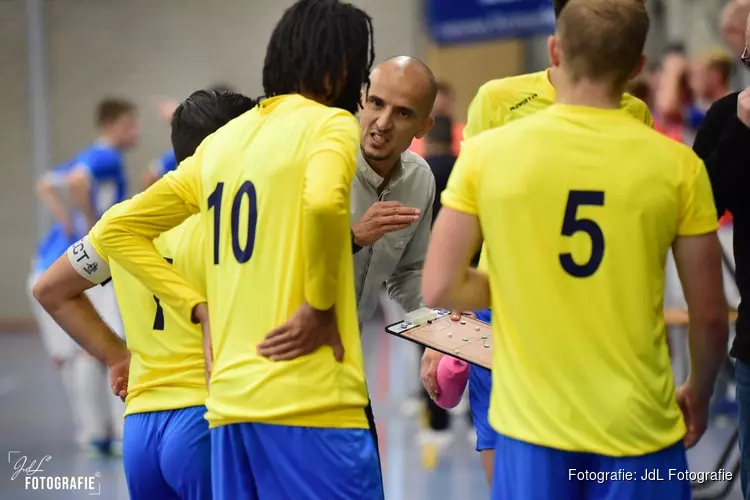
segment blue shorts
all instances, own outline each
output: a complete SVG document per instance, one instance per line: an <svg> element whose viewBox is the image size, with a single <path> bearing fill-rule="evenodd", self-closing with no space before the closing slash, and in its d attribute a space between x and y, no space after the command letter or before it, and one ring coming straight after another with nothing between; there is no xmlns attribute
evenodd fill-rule
<svg viewBox="0 0 750 500"><path fill-rule="evenodd" d="M689 480L680 480L675 473L688 471L686 452L682 441L659 451L638 457L611 457L587 453L568 452L528 443L497 434L491 500L499 500L521 498L540 500L580 499L585 500L631 500L635 499L662 500L691 500L691 485Z"/></svg>
<svg viewBox="0 0 750 500"><path fill-rule="evenodd" d="M481 451L490 449L494 449L496 440L496 433L489 423L488 419L492 384L491 371L474 365L470 367L469 386L469 403L471 415L477 435L476 450ZM491 324L491 309L480 310L475 312L477 319Z"/></svg>
<svg viewBox="0 0 750 500"><path fill-rule="evenodd" d="M132 500L211 500L211 441L207 422L204 417L206 406L196 406L182 409L132 414L125 417L123 435L123 462L127 485Z"/></svg>
<svg viewBox="0 0 750 500"><path fill-rule="evenodd" d="M384 495L377 452L370 430L364 429L308 428L254 423L238 423L211 429L213 478L213 500L382 500Z"/></svg>

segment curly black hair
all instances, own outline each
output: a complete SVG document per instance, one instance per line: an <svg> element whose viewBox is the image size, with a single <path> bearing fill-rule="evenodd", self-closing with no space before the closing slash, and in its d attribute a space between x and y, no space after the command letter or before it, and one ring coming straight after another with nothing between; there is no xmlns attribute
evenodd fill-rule
<svg viewBox="0 0 750 500"><path fill-rule="evenodd" d="M325 96L335 106L356 114L360 104L360 91L369 84L369 75L374 59L374 46L372 20L364 11L350 4L336 0L300 0L286 10L273 32L268 45L263 68L263 84L265 97L304 92L314 95Z"/></svg>

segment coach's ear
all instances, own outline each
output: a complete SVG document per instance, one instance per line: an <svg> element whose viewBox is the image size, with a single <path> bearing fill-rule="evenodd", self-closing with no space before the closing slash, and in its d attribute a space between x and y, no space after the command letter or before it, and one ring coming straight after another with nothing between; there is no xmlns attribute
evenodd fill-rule
<svg viewBox="0 0 750 500"><path fill-rule="evenodd" d="M550 35L547 42L549 59L550 59L550 66L553 67L560 66L560 59L561 61L560 52L561 52L560 47L559 41L555 35Z"/></svg>
<svg viewBox="0 0 750 500"><path fill-rule="evenodd" d="M419 130L415 135L416 139L421 139L430 131L434 124L434 118L431 116L427 116L423 121Z"/></svg>
<svg viewBox="0 0 750 500"><path fill-rule="evenodd" d="M629 80L635 78L642 72L645 67L647 60L645 55L641 54L641 56L640 56L637 64L631 73L629 77Z"/></svg>

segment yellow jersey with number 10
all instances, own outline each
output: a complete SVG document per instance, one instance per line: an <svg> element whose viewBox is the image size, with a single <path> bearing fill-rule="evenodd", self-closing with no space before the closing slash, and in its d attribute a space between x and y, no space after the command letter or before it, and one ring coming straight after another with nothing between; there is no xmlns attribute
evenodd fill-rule
<svg viewBox="0 0 750 500"><path fill-rule="evenodd" d="M125 415L148 412L178 409L205 404L207 393L201 329L158 300L146 287L111 259L110 264L112 278L125 329L128 347L132 354ZM199 290L205 290L205 278L204 237L199 224L201 216L195 215L179 226L161 235L154 243L167 262L171 263L187 280Z"/></svg>
<svg viewBox="0 0 750 500"><path fill-rule="evenodd" d="M484 131L496 128L534 114L555 104L556 92L549 79L549 69L537 72L493 80L481 86L471 103L468 113L468 119L463 136L468 139ZM623 93L621 108L625 110L637 120L653 127L653 118L646 104L637 98ZM483 247L477 268L486 271L487 265L485 253Z"/></svg>
<svg viewBox="0 0 750 500"><path fill-rule="evenodd" d="M675 396L663 314L665 263L668 251L676 237L711 233L719 227L706 168L691 149L656 132L622 110L556 105L529 117L466 140L442 197L443 206L478 216L484 238L492 297L494 350L489 422L499 433L520 440L557 449L614 456L636 456L661 450L681 440L686 430Z"/></svg>
<svg viewBox="0 0 750 500"><path fill-rule="evenodd" d="M349 220L351 182L355 173L360 131L355 116L340 109L328 107L296 94L271 97L206 138L193 155L142 193L108 211L91 231L89 241L100 255L117 260L148 287L187 318L204 295L159 257L150 240L181 222L191 213L204 213L200 224L205 238L206 293L212 330L213 367L206 405L210 427L242 422L258 422L293 426L367 429L368 425L364 410L368 403L355 296ZM280 363L257 355L257 347L270 331L289 320L305 301L319 310L334 308L345 355L340 363L327 345L308 355Z"/></svg>

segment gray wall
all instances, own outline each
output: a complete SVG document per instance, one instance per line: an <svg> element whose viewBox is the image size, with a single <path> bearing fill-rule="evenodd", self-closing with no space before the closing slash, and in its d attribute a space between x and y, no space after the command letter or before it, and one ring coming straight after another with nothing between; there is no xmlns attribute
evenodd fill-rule
<svg viewBox="0 0 750 500"><path fill-rule="evenodd" d="M55 162L63 161L94 138L93 109L99 99L107 95L120 95L134 100L140 107L142 138L138 147L127 155L132 192L139 186L139 176L150 160L168 147L168 129L157 119L154 104L161 95L183 98L193 90L219 81L230 83L253 97L262 94L260 75L267 41L273 27L292 0L47 0L45 7L51 122L52 157ZM4 236L3 257L0 261L0 319L28 316L29 308L24 286L35 241L35 207L28 121L24 13L22 0L0 1L0 148L3 153L3 164L0 170L0 192L4 210L0 211ZM395 54L416 54L420 27L419 2L415 0L361 0L352 2L366 9L374 21L377 57L381 59Z"/></svg>
<svg viewBox="0 0 750 500"><path fill-rule="evenodd" d="M36 231L35 204L33 186L33 170L30 145L27 97L27 71L24 5L21 0L0 2L0 153L2 160L0 167L0 229L2 236L0 267L0 318L25 316L29 310L25 287L30 264L29 256L33 247Z"/></svg>

